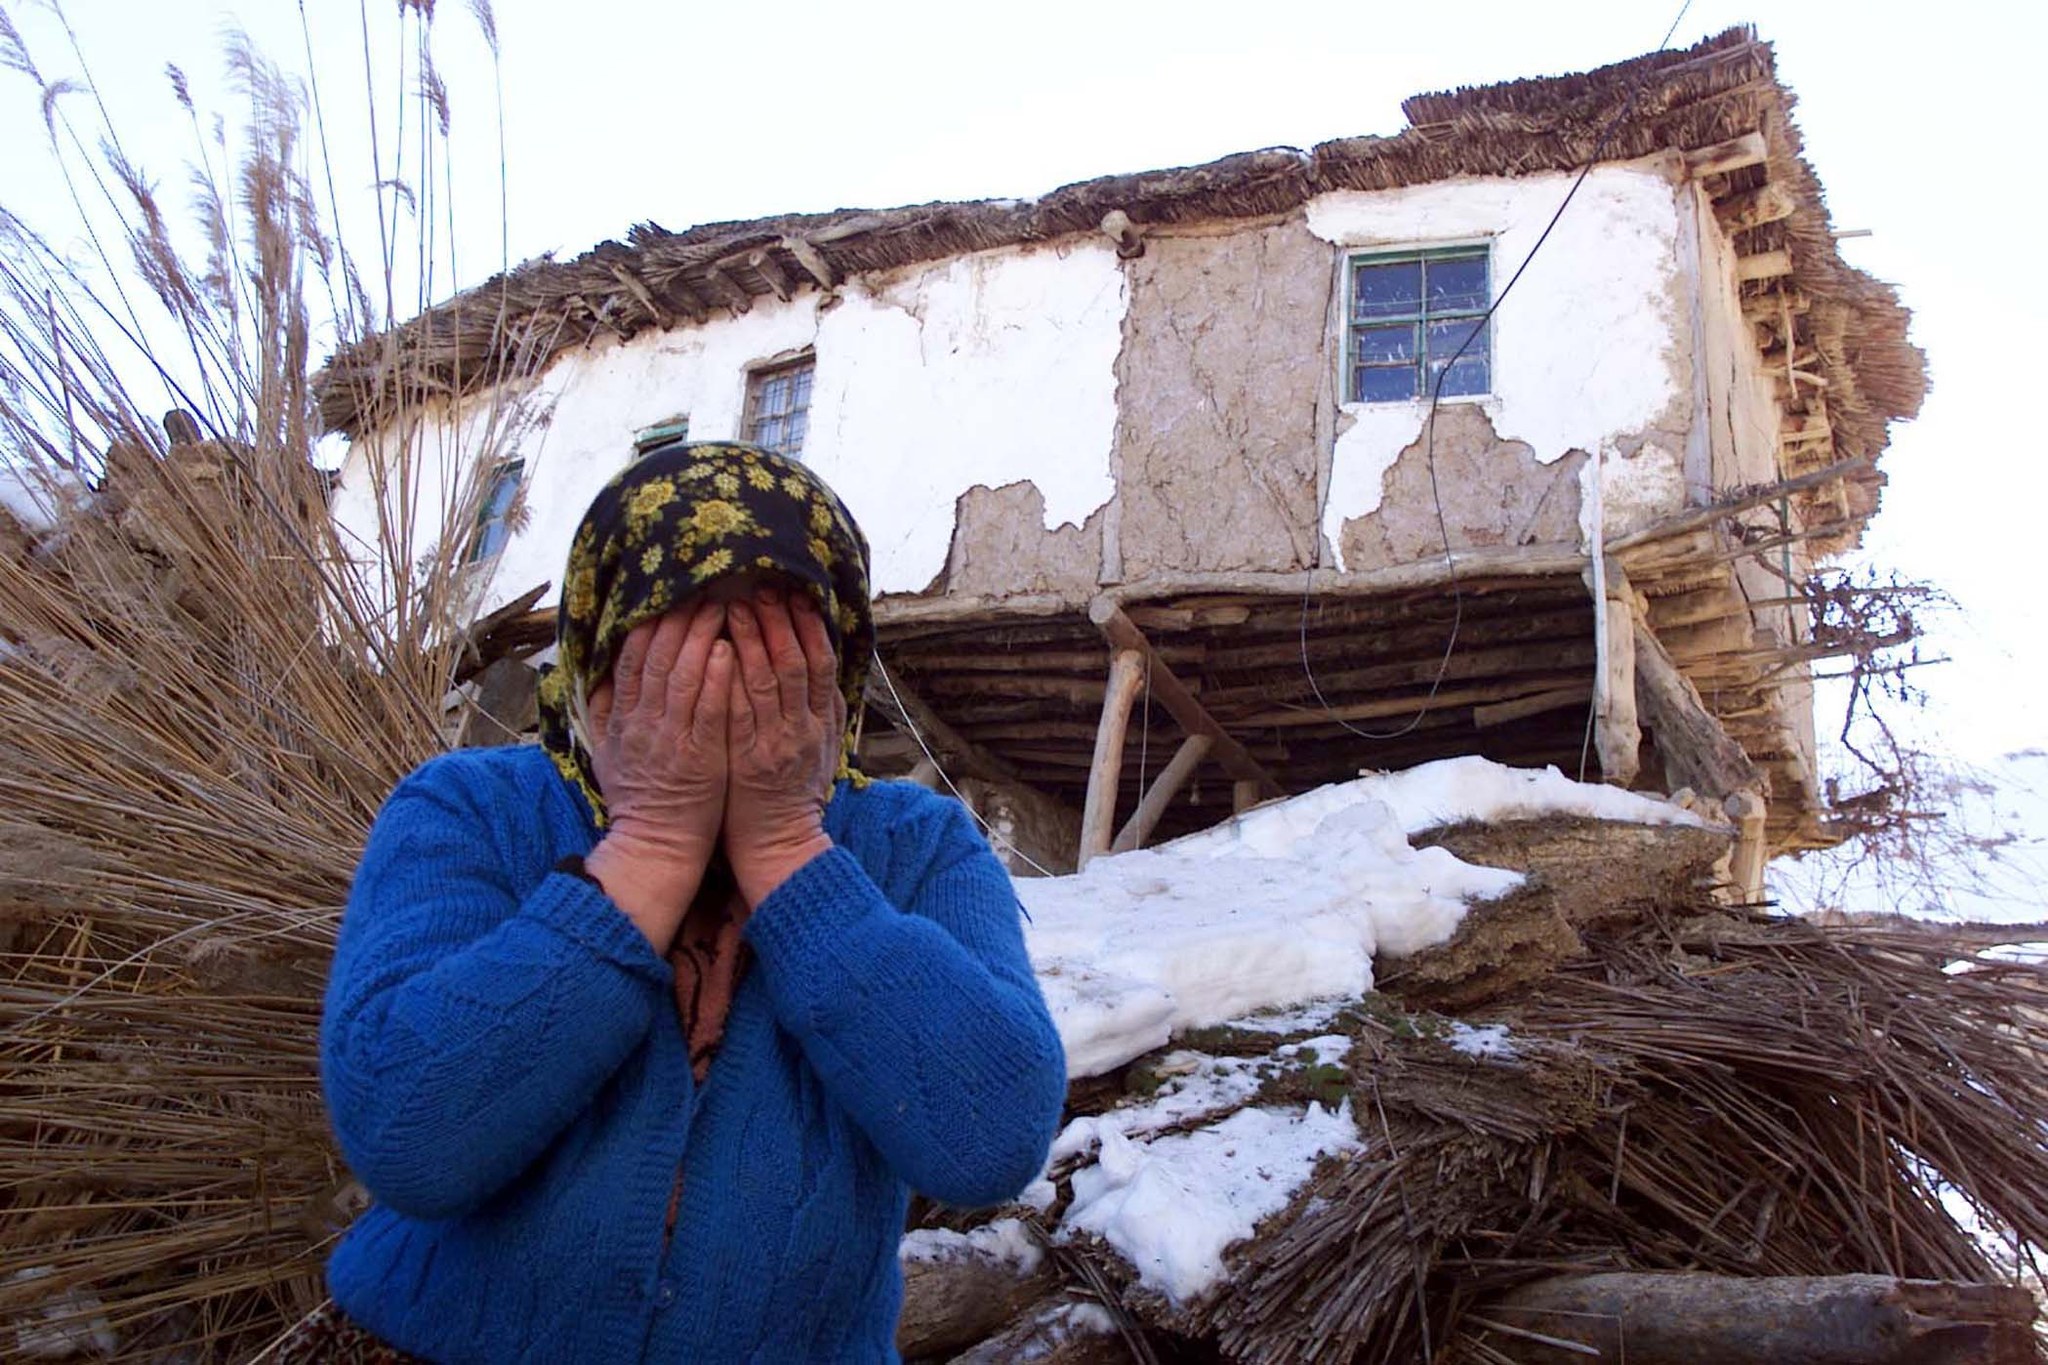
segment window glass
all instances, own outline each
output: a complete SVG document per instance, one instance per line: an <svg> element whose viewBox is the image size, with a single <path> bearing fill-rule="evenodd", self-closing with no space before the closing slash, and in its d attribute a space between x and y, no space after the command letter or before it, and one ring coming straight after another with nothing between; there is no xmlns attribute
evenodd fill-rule
<svg viewBox="0 0 2048 1365"><path fill-rule="evenodd" d="M755 372L749 382L747 440L793 459L802 457L807 431L815 363L809 359L794 364Z"/></svg>
<svg viewBox="0 0 2048 1365"><path fill-rule="evenodd" d="M499 554L509 542L512 533L510 523L511 513L519 491L523 474L523 461L512 461L502 465L494 472L479 504L477 526L468 559L473 563L492 558Z"/></svg>
<svg viewBox="0 0 2048 1365"><path fill-rule="evenodd" d="M1442 396L1473 396L1491 391L1490 330L1484 316L1491 303L1489 257L1486 248L1455 248L1402 255L1357 257L1351 268L1349 402L1411 401L1431 396L1440 375Z"/></svg>

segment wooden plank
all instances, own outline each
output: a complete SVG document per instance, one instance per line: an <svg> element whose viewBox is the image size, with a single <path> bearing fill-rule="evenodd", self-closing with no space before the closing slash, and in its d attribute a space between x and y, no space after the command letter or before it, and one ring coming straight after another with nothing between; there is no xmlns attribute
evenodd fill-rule
<svg viewBox="0 0 2048 1365"><path fill-rule="evenodd" d="M1134 813L1119 832L1111 846L1113 852L1123 852L1142 846L1166 810L1189 778L1207 756L1214 743L1213 737L1203 734L1191 734L1186 737L1169 762L1143 795Z"/></svg>
<svg viewBox="0 0 2048 1365"><path fill-rule="evenodd" d="M1432 700L1426 692L1323 707L1306 707L1260 713L1238 722L1245 728L1295 728L1337 721L1347 722L1407 718L1426 708L1431 711L1525 698L1544 692L1586 685L1586 673L1576 670L1570 672L1534 674L1520 679L1461 688L1440 688Z"/></svg>
<svg viewBox="0 0 2048 1365"><path fill-rule="evenodd" d="M1763 163L1768 157L1768 147L1762 132L1752 131L1740 136L1683 153L1686 171L1694 177L1722 174Z"/></svg>
<svg viewBox="0 0 2048 1365"><path fill-rule="evenodd" d="M1105 595L1090 605L1090 618L1118 650L1135 650L1150 662L1152 695L1160 701L1188 734L1208 734L1215 742L1215 757L1238 780L1260 782L1270 795L1281 795L1281 785L1235 740L1230 737L1163 660L1158 659L1147 637L1130 621L1116 601Z"/></svg>
<svg viewBox="0 0 2048 1365"><path fill-rule="evenodd" d="M1874 457L1862 456L1837 462L1824 469L1738 494L1723 501L1679 515L1615 540L1608 547L1610 554L1710 526L1726 518L1775 502L1786 496L1817 488L1848 475L1874 468ZM1640 572L1631 564L1631 572Z"/></svg>
<svg viewBox="0 0 2048 1365"><path fill-rule="evenodd" d="M1112 841L1115 809L1124 754L1124 742L1133 702L1145 680L1149 658L1140 648L1119 647L1111 661L1093 758L1090 765L1076 868L1084 868L1091 859L1108 851Z"/></svg>
<svg viewBox="0 0 2048 1365"><path fill-rule="evenodd" d="M1737 278L1744 282L1775 278L1792 274L1794 267L1792 257L1787 250L1773 250L1738 257L1736 269Z"/></svg>
<svg viewBox="0 0 2048 1365"><path fill-rule="evenodd" d="M1746 754L1704 703L1695 687L1678 667L1647 620L1639 614L1634 617L1637 697L1641 718L1649 724L1674 786L1687 786L1720 802L1740 791L1761 791L1765 782Z"/></svg>
<svg viewBox="0 0 2048 1365"><path fill-rule="evenodd" d="M1580 685L1551 690L1505 702L1473 707L1473 722L1476 728L1491 728L1555 710L1586 705L1594 698L1590 686Z"/></svg>

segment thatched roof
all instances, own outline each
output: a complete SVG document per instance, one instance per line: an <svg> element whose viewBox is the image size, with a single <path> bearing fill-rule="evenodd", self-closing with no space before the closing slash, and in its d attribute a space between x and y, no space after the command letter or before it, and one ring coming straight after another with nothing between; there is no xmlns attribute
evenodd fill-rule
<svg viewBox="0 0 2048 1365"><path fill-rule="evenodd" d="M1772 184L1789 193L1791 213L1735 233L1745 257L1789 252L1791 271L1744 285L1745 293L1796 293L1802 313L1794 355L1817 348L1832 444L1817 463L1874 455L1885 445L1887 421L1916 413L1926 387L1924 356L1906 340L1907 313L1890 287L1845 264L1837 251L1818 180L1802 158L1791 93L1777 80L1771 47L1737 27L1685 50L1661 51L1592 71L1412 97L1402 106L1411 126L1400 133L1241 153L1201 166L1111 176L1069 185L1034 200L928 204L878 211L848 210L709 224L674 233L649 222L570 261L534 260L336 355L319 380L321 412L329 428L355 432L375 424L394 402L472 391L510 374L530 373L606 330L626 339L645 329L690 326L720 308L744 312L754 298L835 286L848 277L969 253L1101 232L1106 215L1120 211L1134 228L1282 214L1332 190L1377 190L1467 176L1513 176L1573 169L1595 156L1618 162L1665 151L1696 152L1746 137L1762 137L1766 161L1718 175L1717 198ZM1866 516L1875 503L1873 487L1852 494L1850 510Z"/></svg>

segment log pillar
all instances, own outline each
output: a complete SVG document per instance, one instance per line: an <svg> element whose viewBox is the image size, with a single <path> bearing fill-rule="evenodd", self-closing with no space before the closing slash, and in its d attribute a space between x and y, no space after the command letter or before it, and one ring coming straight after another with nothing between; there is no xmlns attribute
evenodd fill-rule
<svg viewBox="0 0 2048 1365"><path fill-rule="evenodd" d="M1165 769L1161 771L1142 797L1136 810L1117 835L1111 847L1112 852L1124 852L1141 846L1150 835L1165 811L1213 746L1213 738L1204 734L1191 734L1184 740Z"/></svg>
<svg viewBox="0 0 2048 1365"><path fill-rule="evenodd" d="M1636 624L1633 591L1625 574L1616 565L1605 573L1606 598L1595 607L1604 614L1593 691L1595 746L1604 782L1626 788L1633 783L1639 771L1641 736L1636 694Z"/></svg>
<svg viewBox="0 0 2048 1365"><path fill-rule="evenodd" d="M1122 767L1124 747L1132 705L1145 678L1148 657L1138 649L1118 649L1112 657L1086 793L1077 861L1077 869L1110 849Z"/></svg>

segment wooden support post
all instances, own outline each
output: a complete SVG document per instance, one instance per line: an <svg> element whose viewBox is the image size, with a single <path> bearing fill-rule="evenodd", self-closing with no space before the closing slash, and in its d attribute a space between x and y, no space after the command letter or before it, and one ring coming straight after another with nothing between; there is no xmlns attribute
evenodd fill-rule
<svg viewBox="0 0 2048 1365"><path fill-rule="evenodd" d="M1737 278L1745 282L1775 278L1791 274L1793 270L1793 261L1789 251L1771 250L1737 258Z"/></svg>
<svg viewBox="0 0 2048 1365"><path fill-rule="evenodd" d="M1111 846L1113 852L1129 851L1143 844L1179 791L1209 752L1215 741L1208 735L1194 734L1186 737L1170 761L1143 794L1136 810L1117 835Z"/></svg>
<svg viewBox="0 0 2048 1365"><path fill-rule="evenodd" d="M1147 638L1112 597L1096 598L1090 605L1090 618L1117 650L1135 650L1150 662L1152 693L1189 735L1206 734L1213 740L1216 760L1238 780L1262 784L1261 797L1284 794L1279 784L1240 743L1230 737L1158 655Z"/></svg>
<svg viewBox="0 0 2048 1365"><path fill-rule="evenodd" d="M1595 746L1604 782L1626 788L1633 783L1638 773L1641 736L1636 697L1635 596L1625 572L1613 565L1605 572L1606 598L1595 607L1603 613L1602 656L1596 662L1593 690ZM1590 567L1586 581L1593 582Z"/></svg>
<svg viewBox="0 0 2048 1365"><path fill-rule="evenodd" d="M1797 209L1797 198L1778 182L1767 182L1755 189L1737 193L1715 203L1714 212L1724 232L1731 234L1790 217Z"/></svg>
<svg viewBox="0 0 2048 1365"><path fill-rule="evenodd" d="M1240 780L1233 784L1233 811L1240 813L1260 803L1263 798L1261 785L1257 782Z"/></svg>
<svg viewBox="0 0 2048 1365"><path fill-rule="evenodd" d="M666 329L673 325L673 319L667 311L660 306L645 283L621 266L613 263L609 268L612 275L648 312L659 327Z"/></svg>
<svg viewBox="0 0 2048 1365"><path fill-rule="evenodd" d="M1641 612L1634 615L1635 673L1639 711L1654 733L1672 785L1689 787L1719 802L1739 792L1761 792L1765 782L1751 760L1718 719L1707 709L1697 690L1672 659Z"/></svg>
<svg viewBox="0 0 2048 1365"><path fill-rule="evenodd" d="M750 311L752 299L750 294L719 265L715 263L705 267L704 279L711 292L717 295L734 316Z"/></svg>
<svg viewBox="0 0 2048 1365"><path fill-rule="evenodd" d="M1145 680L1147 657L1140 649L1119 649L1112 658L1086 794L1076 868L1084 868L1093 857L1110 851L1125 742L1132 704Z"/></svg>
<svg viewBox="0 0 2048 1365"><path fill-rule="evenodd" d="M1755 790L1743 790L1727 796L1722 807L1737 829L1737 839L1732 856L1730 875L1733 890L1744 904L1759 904L1764 898L1764 871L1768 853L1766 839L1767 806L1761 795Z"/></svg>

